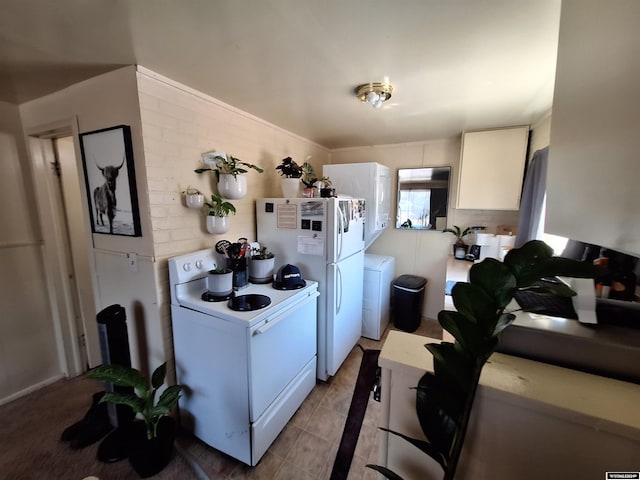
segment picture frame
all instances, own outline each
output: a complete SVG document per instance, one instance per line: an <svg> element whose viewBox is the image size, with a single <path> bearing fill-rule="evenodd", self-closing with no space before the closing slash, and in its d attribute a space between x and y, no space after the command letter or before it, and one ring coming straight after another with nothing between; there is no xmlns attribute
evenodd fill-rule
<svg viewBox="0 0 640 480"><path fill-rule="evenodd" d="M80 134L80 142L91 227L93 233L139 237L141 233L141 227L135 175L134 161L130 127L126 125L116 126Z"/></svg>

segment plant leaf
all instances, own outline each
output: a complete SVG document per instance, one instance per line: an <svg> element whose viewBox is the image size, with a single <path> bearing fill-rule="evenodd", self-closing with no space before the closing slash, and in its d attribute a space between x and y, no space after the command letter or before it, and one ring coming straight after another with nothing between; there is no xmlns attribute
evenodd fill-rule
<svg viewBox="0 0 640 480"><path fill-rule="evenodd" d="M164 380L166 375L166 361L163 364L156 368L152 375L151 384L154 389L158 389L164 384Z"/></svg>
<svg viewBox="0 0 640 480"><path fill-rule="evenodd" d="M396 474L394 472L387 468L382 466L370 464L367 464L366 467L374 470L378 472L388 479L391 480L403 480L403 478Z"/></svg>
<svg viewBox="0 0 640 480"><path fill-rule="evenodd" d="M114 385L126 387L131 387L142 390L147 388L147 378L140 372L135 369L116 364L110 364L97 367L90 372L87 377L88 378L101 381L112 382Z"/></svg>
<svg viewBox="0 0 640 480"><path fill-rule="evenodd" d="M487 258L481 262L473 265L469 272L469 277L470 283L479 287L488 295L492 297L494 301L494 307L498 309L503 309L511 300L513 292L517 285L516 278L509 267L503 263L493 258Z"/></svg>
<svg viewBox="0 0 640 480"><path fill-rule="evenodd" d="M183 389L183 387L179 385L170 386L163 391L158 401L157 406L159 407L166 408L168 412L172 410L180 397L181 392Z"/></svg>
<svg viewBox="0 0 640 480"><path fill-rule="evenodd" d="M382 427L380 427L380 430L385 431L392 434L404 439L405 440L435 460L443 469L446 468L446 460L444 456L427 441L413 438L395 431Z"/></svg>
<svg viewBox="0 0 640 480"><path fill-rule="evenodd" d="M468 321L477 323L479 319L486 318L491 318L495 317L496 307L493 302L493 298L487 294L485 290L478 286L470 283L462 282L457 282L452 290L452 296L454 305L457 311L468 319Z"/></svg>
<svg viewBox="0 0 640 480"><path fill-rule="evenodd" d="M142 414L144 410L144 401L139 397L134 394L130 394L114 392L106 392L100 400L100 403L110 403L126 405L130 406L134 412Z"/></svg>
<svg viewBox="0 0 640 480"><path fill-rule="evenodd" d="M457 423L447 411L456 410L456 417L460 410L452 400L459 397L455 382L451 380L447 383L428 371L419 381L416 396L416 410L420 425L426 437L437 453L447 459L457 427ZM435 460L439 459L431 455Z"/></svg>

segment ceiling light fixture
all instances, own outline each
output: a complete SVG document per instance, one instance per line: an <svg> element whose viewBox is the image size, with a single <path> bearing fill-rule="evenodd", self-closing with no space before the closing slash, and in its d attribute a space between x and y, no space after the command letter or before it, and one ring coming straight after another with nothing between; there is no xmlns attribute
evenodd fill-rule
<svg viewBox="0 0 640 480"><path fill-rule="evenodd" d="M355 90L355 94L362 102L367 103L375 108L380 108L384 102L391 98L394 87L387 82L373 82L357 86Z"/></svg>

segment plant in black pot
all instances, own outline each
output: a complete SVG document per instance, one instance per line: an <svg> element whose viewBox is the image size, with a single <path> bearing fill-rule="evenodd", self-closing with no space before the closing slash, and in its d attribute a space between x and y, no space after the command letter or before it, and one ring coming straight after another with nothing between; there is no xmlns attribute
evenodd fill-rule
<svg viewBox="0 0 640 480"><path fill-rule="evenodd" d="M463 230L458 226L454 224L453 228L447 228L443 230L443 234L445 232L453 234L456 238L456 241L453 245L453 254L456 259L464 259L466 255L468 250L468 246L464 243L464 237L471 233L473 231L471 227L467 227Z"/></svg>
<svg viewBox="0 0 640 480"><path fill-rule="evenodd" d="M99 381L110 382L117 386L134 388L134 393L106 392L100 401L130 406L140 419L133 422L130 427L128 455L130 463L136 472L143 478L149 477L161 471L169 462L173 453L176 428L175 420L169 415L176 405L183 387L179 385L168 386L156 400L158 391L164 384L166 372L166 361L154 371L150 380L137 369L115 364L100 366L91 371L88 378Z"/></svg>
<svg viewBox="0 0 640 480"><path fill-rule="evenodd" d="M332 182L329 177L323 176L317 181L322 183L322 187L320 189L320 193L321 197L325 198L334 197L336 196L335 192L335 188L332 187Z"/></svg>

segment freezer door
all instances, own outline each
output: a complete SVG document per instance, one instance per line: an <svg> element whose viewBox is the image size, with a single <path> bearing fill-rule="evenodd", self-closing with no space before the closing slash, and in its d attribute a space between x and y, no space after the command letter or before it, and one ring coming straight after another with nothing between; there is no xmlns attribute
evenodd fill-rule
<svg viewBox="0 0 640 480"><path fill-rule="evenodd" d="M328 282L326 296L326 325L327 329L326 336L327 341L326 348L326 370L329 376L333 376L361 337L362 319L362 305L363 297L364 253L358 252L340 262L328 265Z"/></svg>
<svg viewBox="0 0 640 480"><path fill-rule="evenodd" d="M328 228L326 233L327 237L327 263L334 263L339 262L357 252L364 250L364 201L359 199L341 198L331 198L327 205L327 216Z"/></svg>

